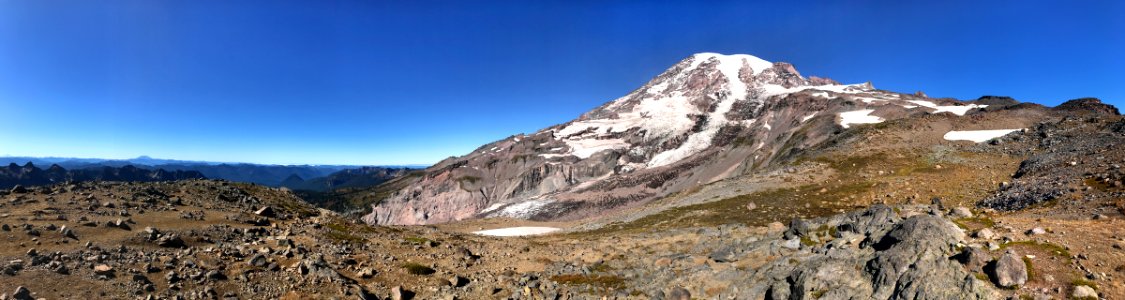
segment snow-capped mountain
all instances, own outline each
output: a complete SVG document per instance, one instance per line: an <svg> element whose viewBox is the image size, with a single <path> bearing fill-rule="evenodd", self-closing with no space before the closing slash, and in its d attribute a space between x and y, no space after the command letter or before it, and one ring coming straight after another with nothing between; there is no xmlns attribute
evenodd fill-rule
<svg viewBox="0 0 1125 300"><path fill-rule="evenodd" d="M844 85L829 79L802 76L790 63L772 63L753 56L699 53L682 60L637 90L595 109L566 124L553 126L532 134L515 136L482 146L468 155L448 159L427 169L426 175L377 204L364 221L381 224L431 224L477 217L494 216L541 219L573 219L599 214L605 210L636 205L680 190L772 167L772 163L820 142L842 130L862 124L876 123L912 114L948 112L962 116L972 109L985 106L948 99L931 99L922 94L902 94L874 89L869 83Z"/></svg>

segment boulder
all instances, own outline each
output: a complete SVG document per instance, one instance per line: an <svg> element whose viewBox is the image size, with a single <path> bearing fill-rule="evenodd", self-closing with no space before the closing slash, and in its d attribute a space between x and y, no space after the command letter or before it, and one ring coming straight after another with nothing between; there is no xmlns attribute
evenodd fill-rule
<svg viewBox="0 0 1125 300"><path fill-rule="evenodd" d="M952 215L955 217L962 218L966 218L971 217L974 215L973 214L969 208L963 207L957 207L952 210Z"/></svg>
<svg viewBox="0 0 1125 300"><path fill-rule="evenodd" d="M276 217L276 213L274 209L269 206L265 206L255 211L255 214L260 216L267 217Z"/></svg>
<svg viewBox="0 0 1125 300"><path fill-rule="evenodd" d="M1075 286L1071 296L1074 299L1099 299L1098 293L1092 287L1084 285Z"/></svg>
<svg viewBox="0 0 1125 300"><path fill-rule="evenodd" d="M30 290L25 287L21 286L20 286L16 288L11 297L11 299L16 300L34 300L34 297L32 297Z"/></svg>
<svg viewBox="0 0 1125 300"><path fill-rule="evenodd" d="M1013 287L1025 284L1028 279L1027 266L1015 251L1010 250L1006 252L989 267L989 274L994 282L999 286L1007 288Z"/></svg>

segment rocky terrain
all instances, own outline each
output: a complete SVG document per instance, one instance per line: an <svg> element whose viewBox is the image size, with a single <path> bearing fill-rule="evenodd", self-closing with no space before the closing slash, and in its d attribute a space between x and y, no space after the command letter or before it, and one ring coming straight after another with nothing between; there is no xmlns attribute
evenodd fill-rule
<svg viewBox="0 0 1125 300"><path fill-rule="evenodd" d="M488 144L469 155L452 158L424 171L398 173L376 187L335 190L316 194L221 180L138 182L93 181L7 188L0 195L0 299L799 299L1125 299L1125 235L1120 231L1125 217L1125 121L1116 108L1091 98L1075 99L1052 108L995 95L964 101L882 91L866 85L840 85L826 79L802 77L788 64L761 62L752 57L700 54L683 61L642 88L566 124ZM348 211L373 204L373 210Z"/></svg>

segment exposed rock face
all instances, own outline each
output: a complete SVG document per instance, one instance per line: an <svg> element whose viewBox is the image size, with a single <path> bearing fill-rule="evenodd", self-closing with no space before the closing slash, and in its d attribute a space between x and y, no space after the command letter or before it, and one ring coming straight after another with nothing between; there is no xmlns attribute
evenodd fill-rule
<svg viewBox="0 0 1125 300"><path fill-rule="evenodd" d="M426 170L426 174L416 182L383 199L363 220L373 224L429 224L486 216L562 220L590 217L614 208L637 205L674 192L768 168L830 138L844 128L898 118L913 114L949 112L962 115L983 105L875 90L870 84L841 85L829 79L803 76L789 63L771 63L752 56L701 53L681 61L639 89L582 115L576 120L526 135L522 134L482 146L469 155L447 159Z"/></svg>
<svg viewBox="0 0 1125 300"><path fill-rule="evenodd" d="M1003 147L1037 149L1030 157L1021 163L1010 184L1005 184L993 195L980 202L979 206L1003 210L1016 210L1040 204L1061 200L1075 188L1091 187L1083 196L1086 201L1096 197L1119 198L1124 195L1120 182L1125 178L1125 169L1120 168L1121 161L1125 161L1125 152L1121 151L1125 145L1125 136L1117 130L1123 120L1115 117L1086 119L1071 117L1065 117L1059 120L1042 122L1032 130L1011 135L995 142Z"/></svg>
<svg viewBox="0 0 1125 300"><path fill-rule="evenodd" d="M1081 112L1114 116L1120 114L1117 108L1111 105L1102 103L1100 99L1096 98L1080 98L1067 101L1060 105L1054 108L1054 110Z"/></svg>

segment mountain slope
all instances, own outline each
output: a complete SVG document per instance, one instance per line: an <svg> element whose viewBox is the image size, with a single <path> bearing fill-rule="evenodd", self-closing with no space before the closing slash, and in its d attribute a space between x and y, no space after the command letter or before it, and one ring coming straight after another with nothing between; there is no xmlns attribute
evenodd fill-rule
<svg viewBox="0 0 1125 300"><path fill-rule="evenodd" d="M423 178L377 203L363 220L375 224L432 224L479 217L499 216L543 220L567 220L599 215L608 210L632 207L663 196L713 182L769 168L807 148L823 142L847 128L920 114L935 113L965 114L988 105L877 90L869 84L843 85L829 79L802 76L790 63L771 63L749 55L726 55L705 52L684 59L637 90L593 110L568 123L549 127L533 134L513 136L481 147L467 155L448 159L428 168Z"/></svg>

